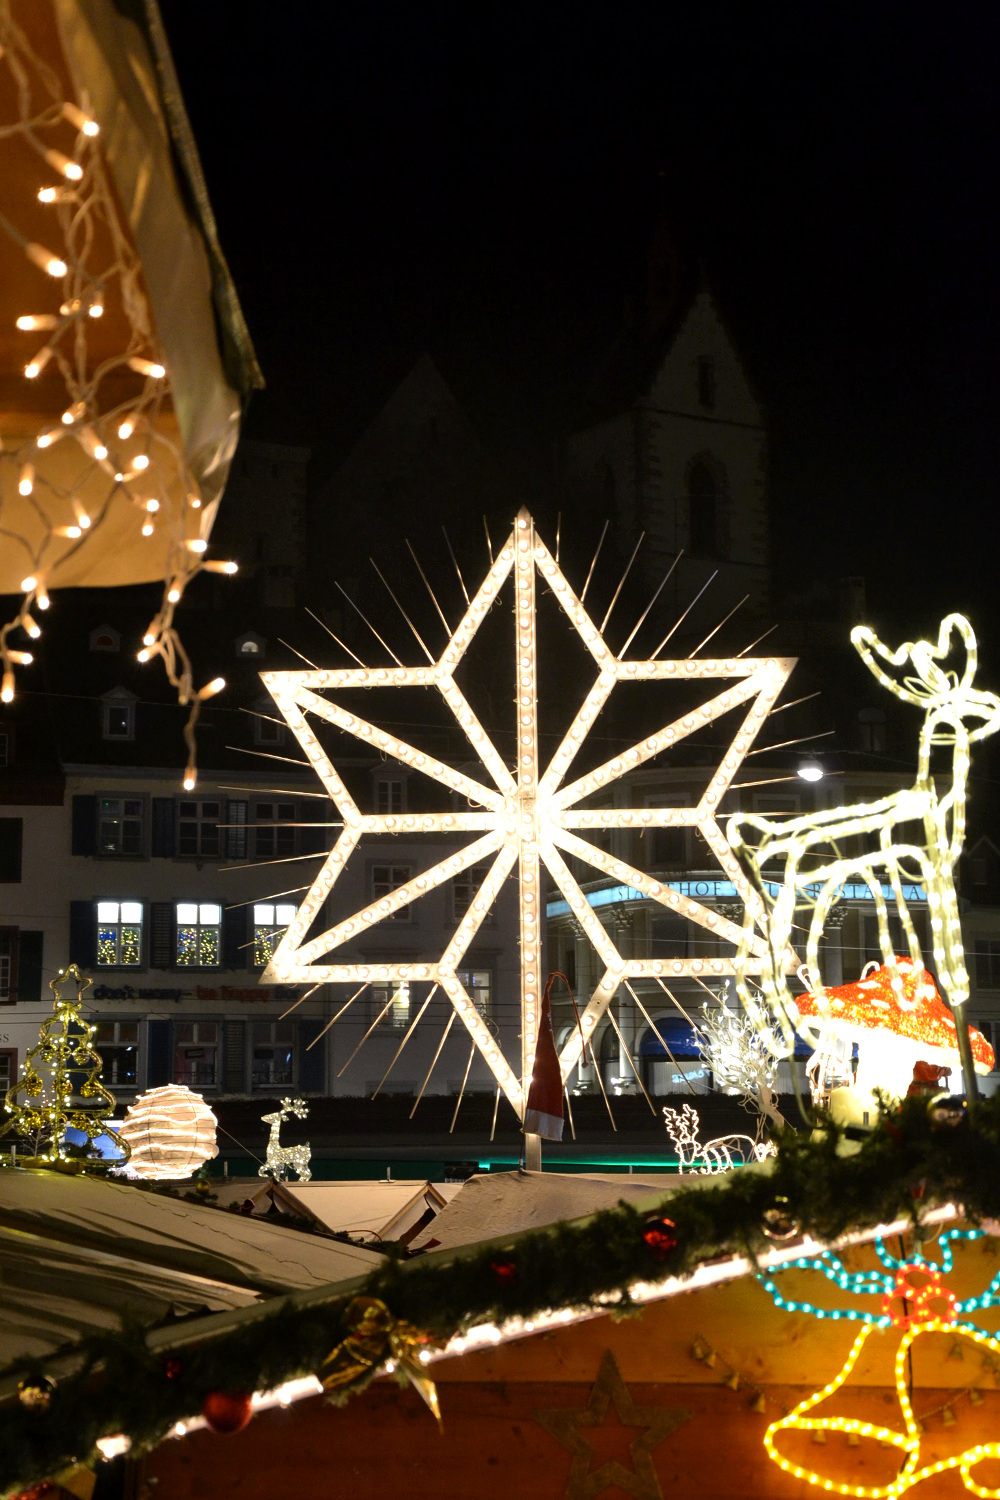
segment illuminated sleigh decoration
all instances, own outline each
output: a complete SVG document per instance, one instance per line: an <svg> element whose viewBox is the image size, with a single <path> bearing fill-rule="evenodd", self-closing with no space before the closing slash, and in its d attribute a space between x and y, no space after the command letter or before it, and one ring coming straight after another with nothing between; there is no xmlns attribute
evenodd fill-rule
<svg viewBox="0 0 1000 1500"><path fill-rule="evenodd" d="M885 886L889 888L914 967L923 968L920 947L903 891L904 882L920 884L926 892L930 916L932 953L939 983L953 1008L961 1005L970 994L953 872L963 845L970 744L1000 729L1000 697L971 687L977 666L977 644L973 628L963 616L954 613L943 620L936 645L926 641L907 642L891 652L867 626L854 627L850 639L878 681L901 700L924 709L915 784L874 801L777 821L753 814L738 814L729 821L728 838L764 900L767 955L760 971L760 994L751 989L738 957L736 986L740 999L766 1042L780 1056L790 1056L801 1018L788 984L788 970L795 970L791 936L804 907L810 910L805 963L798 974L825 1014L817 954L826 919L848 880L866 885L874 903L882 957L896 1005L906 1011L916 1002L907 997L890 935ZM951 788L939 798L930 769L931 750L942 745L952 747ZM748 907L740 955L755 953L756 923ZM764 865L782 863L782 879L776 893L763 877ZM943 666L954 646L965 647L964 668L958 673ZM866 842L865 851L844 857L839 851L847 840ZM904 836L904 826L916 822L923 826L923 844ZM910 669L899 681L883 667Z"/></svg>

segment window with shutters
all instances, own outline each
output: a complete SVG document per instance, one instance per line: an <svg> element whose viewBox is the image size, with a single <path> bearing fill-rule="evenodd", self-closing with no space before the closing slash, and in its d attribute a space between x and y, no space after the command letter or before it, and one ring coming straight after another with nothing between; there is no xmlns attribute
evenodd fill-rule
<svg viewBox="0 0 1000 1500"><path fill-rule="evenodd" d="M17 1049L0 1048L0 1095L5 1094L15 1081L17 1074Z"/></svg>
<svg viewBox="0 0 1000 1500"><path fill-rule="evenodd" d="M97 1021L94 1045L102 1059L101 1080L107 1087L136 1089L138 1073L138 1042L139 1022L129 1021Z"/></svg>
<svg viewBox="0 0 1000 1500"><path fill-rule="evenodd" d="M116 856L137 857L143 854L144 838L145 804L143 798L132 798L110 795L100 795L97 804L97 853L103 856Z"/></svg>
<svg viewBox="0 0 1000 1500"><path fill-rule="evenodd" d="M0 883L19 883L22 878L22 859L23 819L13 817L1 817L0 822Z"/></svg>
<svg viewBox="0 0 1000 1500"><path fill-rule="evenodd" d="M290 1087L293 1083L294 1038L295 1029L292 1021L252 1021L251 1088L264 1089L275 1087Z"/></svg>
<svg viewBox="0 0 1000 1500"><path fill-rule="evenodd" d="M294 803L288 802L254 803L254 858L281 858L294 856L296 852L295 841L296 808Z"/></svg>
<svg viewBox="0 0 1000 1500"><path fill-rule="evenodd" d="M396 890L410 881L411 871L408 866L383 864L378 864L371 867L371 898L373 903L383 902ZM410 920L410 908L407 904L389 913L386 905L387 914L384 920L401 922Z"/></svg>
<svg viewBox="0 0 1000 1500"><path fill-rule="evenodd" d="M9 729L4 726L0 726L0 769L6 769L13 761L12 735Z"/></svg>
<svg viewBox="0 0 1000 1500"><path fill-rule="evenodd" d="M181 967L216 968L221 966L222 907L217 903L177 902L175 909L176 928L175 949L175 963Z"/></svg>
<svg viewBox="0 0 1000 1500"><path fill-rule="evenodd" d="M465 916L479 892L489 873L489 865L479 865L464 871L452 880L453 916L457 922ZM482 926L492 922L493 916L492 910L483 919Z"/></svg>
<svg viewBox="0 0 1000 1500"><path fill-rule="evenodd" d="M217 858L220 853L220 830L221 804L219 800L191 800L185 799L178 802L178 821L177 852L180 856L204 858Z"/></svg>
<svg viewBox="0 0 1000 1500"><path fill-rule="evenodd" d="M0 927L0 1004L13 1004L16 999L17 987L17 967L18 929L11 927Z"/></svg>
<svg viewBox="0 0 1000 1500"><path fill-rule="evenodd" d="M974 953L976 983L978 988L1000 988L1000 940L980 938L975 940Z"/></svg>
<svg viewBox="0 0 1000 1500"><path fill-rule="evenodd" d="M253 722L254 736L254 744L261 746L278 746L285 742L285 726L275 716L274 704L269 704L263 708L258 707L254 714Z"/></svg>
<svg viewBox="0 0 1000 1500"><path fill-rule="evenodd" d="M176 1022L175 1027L174 1067L174 1082L196 1090L217 1085L217 1075L219 1035L219 1022L200 1021Z"/></svg>
<svg viewBox="0 0 1000 1500"><path fill-rule="evenodd" d="M255 967L263 968L270 962L276 948L296 913L296 905L289 903L260 903L253 906L253 962Z"/></svg>
<svg viewBox="0 0 1000 1500"><path fill-rule="evenodd" d="M142 962L143 905L139 902L101 901L97 902L97 967L139 967Z"/></svg>

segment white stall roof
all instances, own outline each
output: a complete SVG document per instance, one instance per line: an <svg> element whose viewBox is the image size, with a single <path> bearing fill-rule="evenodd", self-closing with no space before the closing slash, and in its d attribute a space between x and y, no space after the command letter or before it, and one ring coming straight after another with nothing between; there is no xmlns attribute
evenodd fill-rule
<svg viewBox="0 0 1000 1500"><path fill-rule="evenodd" d="M199 1312L227 1310L291 1290L308 1289L366 1274L380 1262L379 1254L365 1247L342 1244L282 1226L89 1176L4 1169L0 1171L0 1366L22 1354L44 1355L86 1334L120 1326L124 1312L146 1325Z"/></svg>
<svg viewBox="0 0 1000 1500"><path fill-rule="evenodd" d="M270 1184L264 1192L288 1212L309 1218L332 1231L377 1240L399 1240L427 1213L439 1214L451 1193L451 1185L434 1184L422 1179L414 1180L363 1180L284 1182Z"/></svg>
<svg viewBox="0 0 1000 1500"><path fill-rule="evenodd" d="M462 1184L460 1191L427 1228L417 1235L409 1248L455 1248L487 1239L534 1229L560 1221L582 1217L625 1201L669 1193L690 1180L667 1174L610 1174L606 1175L543 1173L520 1171L475 1175Z"/></svg>

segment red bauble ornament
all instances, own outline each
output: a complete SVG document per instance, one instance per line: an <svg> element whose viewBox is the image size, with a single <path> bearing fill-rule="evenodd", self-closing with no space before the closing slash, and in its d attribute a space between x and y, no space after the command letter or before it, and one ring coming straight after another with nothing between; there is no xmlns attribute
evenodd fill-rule
<svg viewBox="0 0 1000 1500"><path fill-rule="evenodd" d="M235 1392L213 1391L206 1396L202 1409L202 1414L209 1428L215 1432L222 1434L228 1434L240 1431L248 1424L252 1415L252 1394L245 1392Z"/></svg>
<svg viewBox="0 0 1000 1500"><path fill-rule="evenodd" d="M516 1282L518 1273L516 1263L508 1260L498 1260L490 1262L490 1269L497 1281L505 1285Z"/></svg>
<svg viewBox="0 0 1000 1500"><path fill-rule="evenodd" d="M656 1260L664 1260L678 1245L678 1236L674 1222L666 1218L654 1217L647 1221L642 1231L643 1241Z"/></svg>
<svg viewBox="0 0 1000 1500"><path fill-rule="evenodd" d="M176 1358L167 1358L161 1362L166 1379L173 1380L178 1379L182 1372L183 1368L182 1362Z"/></svg>

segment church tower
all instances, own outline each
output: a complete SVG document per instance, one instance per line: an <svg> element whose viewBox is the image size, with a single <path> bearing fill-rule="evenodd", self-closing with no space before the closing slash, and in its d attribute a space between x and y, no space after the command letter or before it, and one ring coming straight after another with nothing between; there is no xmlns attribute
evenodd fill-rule
<svg viewBox="0 0 1000 1500"><path fill-rule="evenodd" d="M583 419L565 447L568 495L590 514L611 518L620 553L628 558L641 533L646 533L636 566L645 584L655 587L681 553L664 595L680 614L716 572L697 619L709 611L719 620L747 595L739 616L760 619L770 610L765 419L708 282L687 289L662 215L650 249L643 325L626 333L589 395Z"/></svg>

